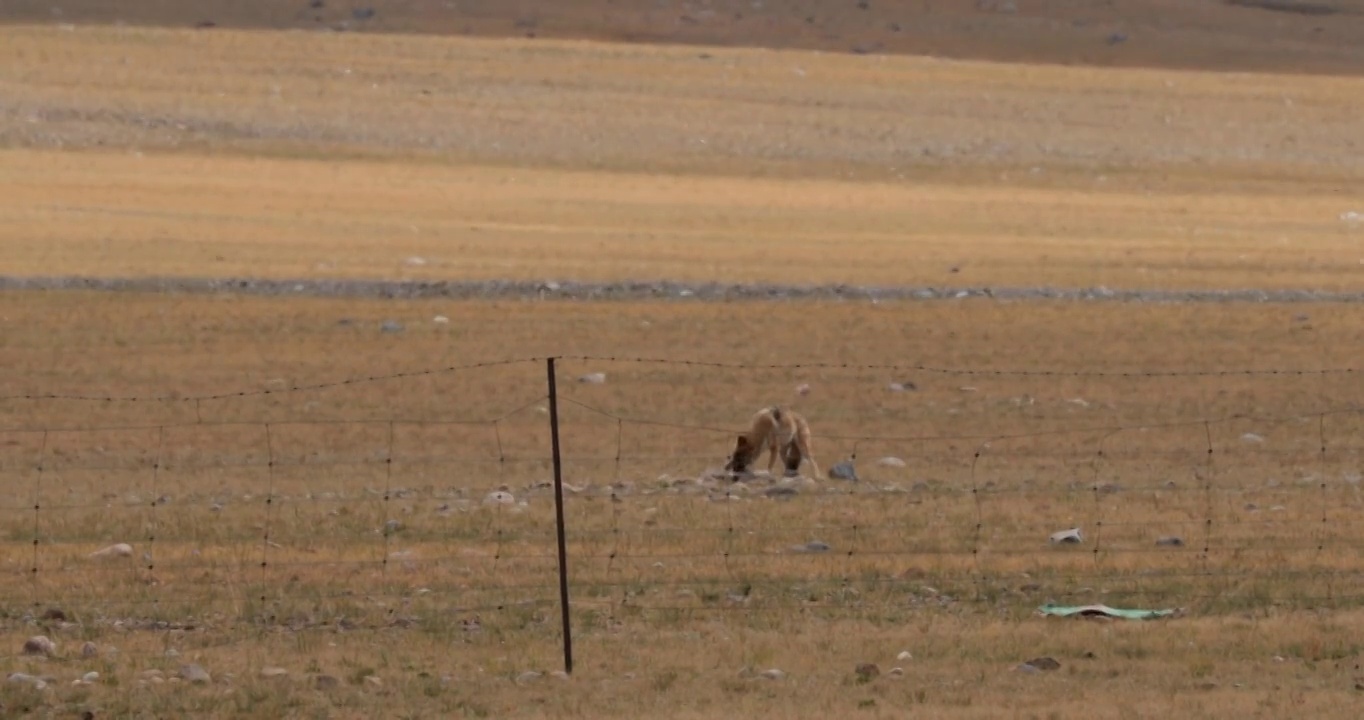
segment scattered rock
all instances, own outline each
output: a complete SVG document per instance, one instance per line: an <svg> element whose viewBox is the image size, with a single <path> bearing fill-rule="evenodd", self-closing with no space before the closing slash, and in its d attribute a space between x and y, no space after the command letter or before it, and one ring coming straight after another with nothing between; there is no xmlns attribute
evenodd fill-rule
<svg viewBox="0 0 1364 720"><path fill-rule="evenodd" d="M539 679L543 675L539 672L535 671L526 671L517 675L515 679L516 684L521 685L525 685L533 682Z"/></svg>
<svg viewBox="0 0 1364 720"><path fill-rule="evenodd" d="M871 681L880 675L880 667L873 663L861 663L856 666L855 671L858 681L863 683Z"/></svg>
<svg viewBox="0 0 1364 720"><path fill-rule="evenodd" d="M1051 671L1059 669L1061 665L1058 661L1051 657L1043 656L1025 662L1024 665L1043 671Z"/></svg>
<svg viewBox="0 0 1364 720"><path fill-rule="evenodd" d="M1115 45L1123 43L1128 40L1128 36L1126 33L1118 32L1113 32L1106 39L1106 44L1111 45Z"/></svg>
<svg viewBox="0 0 1364 720"><path fill-rule="evenodd" d="M31 637L23 643L22 654L29 655L52 656L56 651L56 646L55 642L45 636L40 635Z"/></svg>
<svg viewBox="0 0 1364 720"><path fill-rule="evenodd" d="M1051 534L1049 539L1051 543L1069 544L1078 544L1082 543L1082 535L1079 527L1067 530L1059 531Z"/></svg>
<svg viewBox="0 0 1364 720"><path fill-rule="evenodd" d="M549 677L558 680L562 681L566 681L570 680L570 675L566 672L562 670L557 670L549 673Z"/></svg>
<svg viewBox="0 0 1364 720"><path fill-rule="evenodd" d="M28 684L38 690L44 690L49 685L44 679L30 674L19 672L14 672L8 676L8 682L16 684Z"/></svg>
<svg viewBox="0 0 1364 720"><path fill-rule="evenodd" d="M875 463L879 466L885 467L900 468L906 467L905 461L897 457L889 456L880 459Z"/></svg>
<svg viewBox="0 0 1364 720"><path fill-rule="evenodd" d="M1184 546L1184 541L1179 536L1165 536L1157 539L1155 544L1158 546L1167 547L1180 547Z"/></svg>
<svg viewBox="0 0 1364 720"><path fill-rule="evenodd" d="M358 21L363 21L371 19L375 16L376 12L374 8L370 7L361 7L352 10L352 17Z"/></svg>
<svg viewBox="0 0 1364 720"><path fill-rule="evenodd" d="M391 519L387 521L386 520L383 531L384 535L392 535L402 529L402 523L395 519Z"/></svg>
<svg viewBox="0 0 1364 720"><path fill-rule="evenodd" d="M86 641L81 648L81 656L88 659L95 658L99 656L99 649L92 641Z"/></svg>
<svg viewBox="0 0 1364 720"><path fill-rule="evenodd" d="M803 383L795 388L796 394L802 396L807 396L811 390L811 386L807 383Z"/></svg>
<svg viewBox="0 0 1364 720"><path fill-rule="evenodd" d="M132 557L133 552L132 546L126 543L118 543L98 550L90 554L89 557L96 558Z"/></svg>
<svg viewBox="0 0 1364 720"><path fill-rule="evenodd" d="M266 666L261 669L259 673L260 677L265 678L278 678L288 676L288 670L280 667L270 666Z"/></svg>
<svg viewBox="0 0 1364 720"><path fill-rule="evenodd" d="M207 684L211 682L211 676L203 667L195 663L190 663L181 666L178 671L177 676L187 682L194 684Z"/></svg>
<svg viewBox="0 0 1364 720"><path fill-rule="evenodd" d="M382 678L376 675L366 675L363 682L367 686L373 688L378 688L383 687L384 684Z"/></svg>
<svg viewBox="0 0 1364 720"><path fill-rule="evenodd" d="M1256 443L1263 442L1264 438L1257 434L1248 432L1241 436L1241 441L1249 443Z"/></svg>
<svg viewBox="0 0 1364 720"><path fill-rule="evenodd" d="M887 673L888 676L897 677L903 676L904 672L903 668L897 666L890 669Z"/></svg>
<svg viewBox="0 0 1364 720"><path fill-rule="evenodd" d="M499 490L488 493L483 500L483 504L488 506L497 505L511 505L515 504L515 497L509 492Z"/></svg>
<svg viewBox="0 0 1364 720"><path fill-rule="evenodd" d="M790 485L782 485L768 488L762 492L764 496L775 498L789 498L798 495L798 489Z"/></svg>
<svg viewBox="0 0 1364 720"><path fill-rule="evenodd" d="M588 384L604 384L606 380L606 374L601 372L584 374L578 378L578 382Z"/></svg>
<svg viewBox="0 0 1364 720"><path fill-rule="evenodd" d="M64 611L58 608L50 608L45 610L41 617L42 620L64 622L68 620L68 618Z"/></svg>
<svg viewBox="0 0 1364 720"><path fill-rule="evenodd" d="M332 675L320 674L313 677L313 681L314 687L319 690L331 690L339 687L341 683L339 679Z"/></svg>
<svg viewBox="0 0 1364 720"><path fill-rule="evenodd" d="M81 682L87 684L92 684L99 681L100 677L100 673L96 671L90 671L83 674L81 678Z"/></svg>
<svg viewBox="0 0 1364 720"><path fill-rule="evenodd" d="M771 668L760 673L759 677L770 680L780 680L786 678L786 672L776 668Z"/></svg>
<svg viewBox="0 0 1364 720"><path fill-rule="evenodd" d="M908 650L900 652L897 656L897 660L903 661L912 660L912 655Z"/></svg>
<svg viewBox="0 0 1364 720"><path fill-rule="evenodd" d="M427 264L427 260L425 258L418 256L410 256L404 260L404 264L410 266L423 266Z"/></svg>
<svg viewBox="0 0 1364 720"><path fill-rule="evenodd" d="M793 546L791 551L801 553L819 553L828 552L831 548L827 543L818 540L814 540L802 545Z"/></svg>
<svg viewBox="0 0 1364 720"><path fill-rule="evenodd" d="M854 482L860 480L857 476L853 460L848 460L837 463L830 468L828 473L830 478Z"/></svg>
<svg viewBox="0 0 1364 720"><path fill-rule="evenodd" d="M918 389L914 382L907 381L901 382L891 382L887 387L888 390L892 392L897 392L914 391Z"/></svg>
<svg viewBox="0 0 1364 720"><path fill-rule="evenodd" d="M399 322L392 320L383 320L380 325L380 331L383 333L398 333L404 331L404 326Z"/></svg>

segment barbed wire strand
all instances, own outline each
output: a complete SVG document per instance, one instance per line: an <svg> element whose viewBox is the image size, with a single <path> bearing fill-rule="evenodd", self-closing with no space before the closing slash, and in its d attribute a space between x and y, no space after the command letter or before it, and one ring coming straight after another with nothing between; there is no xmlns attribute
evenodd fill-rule
<svg viewBox="0 0 1364 720"><path fill-rule="evenodd" d="M544 358L531 357L488 361L426 369L356 377L308 385L296 385L280 388L232 391L197 395L157 395L153 396L40 393L19 394L0 396L0 401L41 400L95 402L175 402L194 403L235 398L275 395L311 391L394 380L406 379L465 371L532 363L543 363Z"/></svg>
<svg viewBox="0 0 1364 720"><path fill-rule="evenodd" d="M813 362L807 363L743 363L635 356L559 355L556 359L575 362L594 362L662 365L693 368L766 371L783 370L821 370L919 372L964 376L1105 377L1136 378L1180 378L1246 376L1310 376L1348 374L1364 371L1352 367L1339 368L1283 369L1279 368L1153 371L1081 371L949 368L922 363L897 363L885 364Z"/></svg>

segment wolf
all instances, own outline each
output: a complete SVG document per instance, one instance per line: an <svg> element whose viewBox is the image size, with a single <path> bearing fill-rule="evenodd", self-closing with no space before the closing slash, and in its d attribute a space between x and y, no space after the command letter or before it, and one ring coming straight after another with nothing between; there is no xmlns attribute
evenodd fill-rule
<svg viewBox="0 0 1364 720"><path fill-rule="evenodd" d="M735 447L725 466L725 471L736 474L749 472L753 463L765 448L769 453L768 472L772 470L779 454L782 459L786 476L796 475L802 462L808 458L813 470L813 477L819 478L819 467L811 451L810 432L806 419L798 413L775 406L770 406L762 409L753 415L748 432L738 435Z"/></svg>

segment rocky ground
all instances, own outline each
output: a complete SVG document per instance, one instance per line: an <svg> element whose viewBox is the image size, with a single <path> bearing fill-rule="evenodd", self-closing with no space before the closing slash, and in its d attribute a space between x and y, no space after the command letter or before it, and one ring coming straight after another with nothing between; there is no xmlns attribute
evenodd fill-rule
<svg viewBox="0 0 1364 720"><path fill-rule="evenodd" d="M803 285L652 282L616 282L612 283L503 281L297 280L237 278L116 278L67 276L39 277L0 276L0 290L67 290L199 294L226 293L260 296L421 299L425 298L510 300L675 301L828 300L910 301L987 297L999 300L1051 300L1173 303L1196 302L1332 303L1364 301L1364 292L1329 292L1307 289L1269 290L1165 290L1033 287L877 287L846 285Z"/></svg>

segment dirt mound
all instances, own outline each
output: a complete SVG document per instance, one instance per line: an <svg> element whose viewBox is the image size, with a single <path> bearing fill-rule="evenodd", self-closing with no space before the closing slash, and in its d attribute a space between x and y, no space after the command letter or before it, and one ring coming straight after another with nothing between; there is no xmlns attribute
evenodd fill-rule
<svg viewBox="0 0 1364 720"><path fill-rule="evenodd" d="M0 22L115 23L212 28L328 29L337 31L601 39L633 42L813 49L835 52L924 54L943 57L1106 66L1141 66L1347 74L1359 74L1364 67L1364 8L1358 0L1112 0L1103 4L1080 0L927 0L913 4L886 0L651 0L526 0L512 4L501 0L372 0L356 3L333 0L206 0L194 3L152 0L111 3L104 0L69 0L57 6L46 0L11 0L0 7Z"/></svg>

